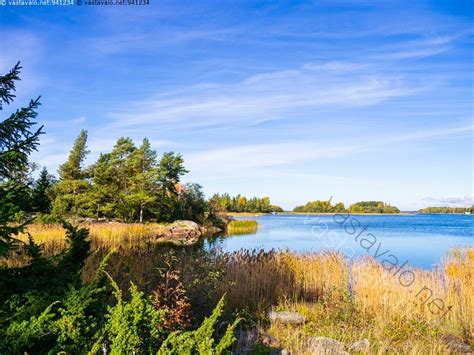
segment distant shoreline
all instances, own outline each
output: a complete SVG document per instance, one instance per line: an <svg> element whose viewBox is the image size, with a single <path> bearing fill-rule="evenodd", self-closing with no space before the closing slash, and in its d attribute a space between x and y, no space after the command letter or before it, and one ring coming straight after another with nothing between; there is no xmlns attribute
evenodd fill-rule
<svg viewBox="0 0 474 355"><path fill-rule="evenodd" d="M391 213L361 213L339 212L295 212L290 211L286 212L277 212L273 214L280 215L335 215L339 214L360 215L400 215L404 216L411 215L427 215L431 214L440 215L467 215L463 213L422 213L415 211L411 212L405 211L407 212ZM249 212L228 212L227 215L233 217L257 217L262 216L271 215L274 213L265 213L257 212L253 213Z"/></svg>

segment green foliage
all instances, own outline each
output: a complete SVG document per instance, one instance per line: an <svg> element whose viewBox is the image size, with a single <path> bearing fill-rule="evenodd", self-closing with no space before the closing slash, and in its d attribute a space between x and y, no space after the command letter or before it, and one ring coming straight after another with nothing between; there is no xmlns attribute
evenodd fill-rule
<svg viewBox="0 0 474 355"><path fill-rule="evenodd" d="M55 182L54 176L50 175L45 167L44 167L40 173L39 178L35 182L32 191L31 204L32 202L32 211L47 214L51 212L52 198L52 189Z"/></svg>
<svg viewBox="0 0 474 355"><path fill-rule="evenodd" d="M362 201L356 203L349 206L349 212L352 213L398 213L401 211L397 207L387 204L382 201Z"/></svg>
<svg viewBox="0 0 474 355"><path fill-rule="evenodd" d="M64 295L68 293L71 287L79 287L81 270L90 251L90 243L87 229L76 229L69 224L65 223L68 248L63 252L50 258L42 257L40 248L32 242L24 248L23 252L31 256L31 263L23 267L0 269L0 304L5 305L0 310L0 325L13 320L23 320L38 314L53 302L63 299Z"/></svg>
<svg viewBox="0 0 474 355"><path fill-rule="evenodd" d="M179 192L178 197L178 202L176 212L175 219L187 220L191 220L200 223L204 222L205 213L208 211L209 207L204 195L202 188L199 184L193 183L189 183L183 186L182 191Z"/></svg>
<svg viewBox="0 0 474 355"><path fill-rule="evenodd" d="M106 293L103 272L105 258L92 282L82 287L71 287L64 296L62 301L56 301L52 303L38 315L34 315L27 319L10 322L0 343L0 350L5 349L15 353L57 353L61 351L77 354L85 354L92 346L104 321L102 315L105 311Z"/></svg>
<svg viewBox="0 0 474 355"><path fill-rule="evenodd" d="M130 288L130 300L126 302L123 298L122 292L113 279L109 276L110 281L114 289L114 295L117 301L115 305L108 307L108 312L106 316L107 322L104 327L99 338L95 343L92 349L91 353L98 353L102 347L107 347L111 354L152 353L156 351L163 335L160 324L163 320L163 312L155 310L149 299L132 284Z"/></svg>
<svg viewBox="0 0 474 355"><path fill-rule="evenodd" d="M176 154L172 152L167 152L163 154L158 166L158 179L160 186L159 198L157 200L157 206L155 210L157 215L157 218L162 221L172 221L176 210L178 207L178 192L177 188L180 181L181 176L188 172L184 167L184 159L180 154Z"/></svg>
<svg viewBox="0 0 474 355"><path fill-rule="evenodd" d="M42 133L42 126L34 131L35 120L40 103L38 99L30 101L28 106L17 110L0 123L0 256L4 255L18 244L14 236L24 229L24 224L15 223L22 204L28 194L24 181L24 177L28 171L28 155L36 149L39 143L39 137ZM16 82L20 80L19 75L21 67L18 62L9 73L0 76L0 99L7 105L13 101Z"/></svg>
<svg viewBox="0 0 474 355"><path fill-rule="evenodd" d="M311 201L302 206L298 206L293 209L294 212L320 213L332 213L345 212L346 210L344 204L340 202L332 205L330 200L325 201L317 200L315 201Z"/></svg>
<svg viewBox="0 0 474 355"><path fill-rule="evenodd" d="M177 332L170 334L163 344L158 352L159 355L172 354L182 355L189 354L221 354L228 350L235 340L234 331L240 320L235 320L233 324L228 326L224 334L216 344L213 336L217 322L222 313L224 305L224 299L222 298L217 305L210 317L205 319L201 326L196 331L181 332Z"/></svg>
<svg viewBox="0 0 474 355"><path fill-rule="evenodd" d="M92 216L90 192L91 186L87 179L87 172L83 167L84 160L89 152L87 149L87 131L82 130L80 134L76 139L71 150L67 161L59 167L60 182L55 187L55 192L56 198L53 204L54 214L62 216Z"/></svg>
<svg viewBox="0 0 474 355"><path fill-rule="evenodd" d="M71 150L67 162L59 166L59 172L61 180L81 180L85 174L83 168L83 164L84 160L89 152L87 149L87 139L88 135L86 130L82 130L79 135L76 139Z"/></svg>
<svg viewBox="0 0 474 355"><path fill-rule="evenodd" d="M35 100L31 100L28 106L17 110L6 119L0 123L0 180L13 179L19 172L27 169L28 163L28 155L36 149L39 143L39 137L42 133L42 126L36 130L32 130L33 126L36 125L35 119L37 116L37 109L40 105L39 98ZM20 80L19 75L21 67L18 62L13 69L8 73L0 77L0 99L6 104L10 104L16 96L12 93L15 91L16 82Z"/></svg>
<svg viewBox="0 0 474 355"><path fill-rule="evenodd" d="M211 201L217 202L225 211L232 212L264 213L277 212L283 212L283 208L271 204L269 197L265 197L261 198L254 197L249 199L247 197L239 195L232 197L229 194L225 193L221 195L217 194L212 195Z"/></svg>
<svg viewBox="0 0 474 355"><path fill-rule="evenodd" d="M149 141L144 139L142 145L137 148L130 138L119 138L110 153L101 154L98 160L93 165L86 169L82 169L82 161L87 153L86 148L87 134L83 130L74 145L67 163L61 165L60 172L61 181L56 185L55 191L56 197L53 210L55 215L66 215L72 217L91 217L117 219L130 222L149 220L172 221L179 213L178 188L180 177L187 172L184 168L182 155L165 152L158 162L156 151L152 149Z"/></svg>

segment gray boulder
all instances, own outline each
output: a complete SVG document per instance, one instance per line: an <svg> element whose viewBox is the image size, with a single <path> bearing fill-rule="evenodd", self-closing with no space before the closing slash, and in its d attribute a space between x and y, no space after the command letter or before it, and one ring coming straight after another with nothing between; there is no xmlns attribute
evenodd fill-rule
<svg viewBox="0 0 474 355"><path fill-rule="evenodd" d="M296 312L282 311L270 311L268 315L269 319L273 322L278 322L283 324L300 325L304 324L306 321L306 317Z"/></svg>
<svg viewBox="0 0 474 355"><path fill-rule="evenodd" d="M463 342L463 339L455 335L449 334L441 336L442 341L446 344L449 350L456 353L473 354L474 354L474 348L470 346L470 345Z"/></svg>
<svg viewBox="0 0 474 355"><path fill-rule="evenodd" d="M202 234L200 226L196 223L192 221L184 220L179 220L181 221L176 221L169 225L165 226L160 226L157 230L157 235L158 241L163 242L169 242L178 245L190 245L194 244L198 241Z"/></svg>
<svg viewBox="0 0 474 355"><path fill-rule="evenodd" d="M308 352L315 354L335 355L336 354L350 354L345 351L345 345L342 343L334 339L326 337L319 336L317 337L310 337L306 338L305 342L305 346Z"/></svg>
<svg viewBox="0 0 474 355"><path fill-rule="evenodd" d="M364 339L354 342L353 343L349 345L349 351L359 352L364 351L365 351L370 347L370 343L368 339L364 338Z"/></svg>
<svg viewBox="0 0 474 355"><path fill-rule="evenodd" d="M260 335L260 340L262 344L269 347L278 348L280 347L280 342L276 337L272 336L265 332Z"/></svg>
<svg viewBox="0 0 474 355"><path fill-rule="evenodd" d="M270 350L270 355L290 355L290 352L287 350L283 348L284 349L275 349L271 351Z"/></svg>

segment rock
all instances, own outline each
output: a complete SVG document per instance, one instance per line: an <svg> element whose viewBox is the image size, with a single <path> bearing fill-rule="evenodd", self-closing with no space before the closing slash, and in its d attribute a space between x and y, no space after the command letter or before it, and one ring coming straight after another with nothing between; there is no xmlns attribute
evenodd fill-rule
<svg viewBox="0 0 474 355"><path fill-rule="evenodd" d="M214 226L202 226L201 229L202 233L206 235L212 235L220 233L224 232L223 231L221 228Z"/></svg>
<svg viewBox="0 0 474 355"><path fill-rule="evenodd" d="M449 334L447 335L442 335L441 339L447 346L450 351L457 353L467 353L474 354L474 348L472 347L468 344L464 343L463 339L455 335Z"/></svg>
<svg viewBox="0 0 474 355"><path fill-rule="evenodd" d="M290 352L288 350L284 349L275 349L269 352L270 355L290 355Z"/></svg>
<svg viewBox="0 0 474 355"><path fill-rule="evenodd" d="M236 340L235 345L236 351L232 352L240 355L247 354L251 354L253 349L254 345L258 343L260 338L260 334L258 329L254 329L250 330L237 330L235 333Z"/></svg>
<svg viewBox="0 0 474 355"><path fill-rule="evenodd" d="M263 345L276 348L280 347L280 342L276 337L272 336L267 333L262 333L260 337L260 340Z"/></svg>
<svg viewBox="0 0 474 355"><path fill-rule="evenodd" d="M304 324L306 321L306 317L296 312L282 311L270 311L268 315L269 319L274 322L278 322L283 324L300 325Z"/></svg>
<svg viewBox="0 0 474 355"><path fill-rule="evenodd" d="M198 241L202 234L200 226L196 223L192 221L183 220L181 221L176 221L171 224L166 226L162 226L158 228L157 233L158 241L164 242L168 242L179 245L190 245L194 244Z"/></svg>
<svg viewBox="0 0 474 355"><path fill-rule="evenodd" d="M243 355L250 354L254 353L254 346L257 344L262 344L268 347L273 348L279 348L280 344L279 340L265 332L261 332L257 329L252 329L250 330L238 330L234 333L236 338L234 354ZM269 353L274 354L290 354L284 349L274 349Z"/></svg>
<svg viewBox="0 0 474 355"><path fill-rule="evenodd" d="M368 339L364 338L364 339L354 342L353 343L349 345L349 350L352 351L358 352L367 350L370 346L370 343Z"/></svg>
<svg viewBox="0 0 474 355"><path fill-rule="evenodd" d="M344 350L345 346L344 344L336 340L326 337L317 336L319 337L312 337L306 338L305 343L308 352L315 354L350 354Z"/></svg>

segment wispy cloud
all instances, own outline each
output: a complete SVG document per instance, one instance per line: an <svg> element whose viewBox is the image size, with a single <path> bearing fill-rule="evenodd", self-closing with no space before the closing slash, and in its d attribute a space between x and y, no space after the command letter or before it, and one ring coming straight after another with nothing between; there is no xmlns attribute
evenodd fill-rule
<svg viewBox="0 0 474 355"><path fill-rule="evenodd" d="M212 172L213 177L228 177L238 175L256 177L263 171L269 168L277 168L279 173L289 174L290 170L292 174L300 174L305 173L307 167L322 159L348 159L354 156L373 151L379 151L385 147L391 147L395 144L429 139L455 136L464 133L473 131L474 126L448 127L416 132L394 134L370 139L364 139L364 143L358 144L350 144L335 140L322 144L312 141L298 141L253 145L241 145L217 149L206 150L186 155L186 162L192 171L201 176L205 176ZM294 171L295 167L301 171Z"/></svg>
<svg viewBox="0 0 474 355"><path fill-rule="evenodd" d="M252 75L241 81L229 84L215 83L189 86L167 93L161 93L149 99L129 104L125 107L108 115L115 120L114 127L125 127L146 124L172 125L176 127L215 127L239 125L258 122L263 119L274 119L292 116L291 111L328 106L337 106L348 107L374 105L390 98L412 94L422 88L412 86L399 75L391 75L376 71L358 70L364 66L350 63L331 63L304 65L295 69L277 71Z"/></svg>
<svg viewBox="0 0 474 355"><path fill-rule="evenodd" d="M454 196L432 197L427 197L423 198L423 201L426 202L426 206L441 207L439 206L456 207L469 207L474 205L474 194L469 196Z"/></svg>

